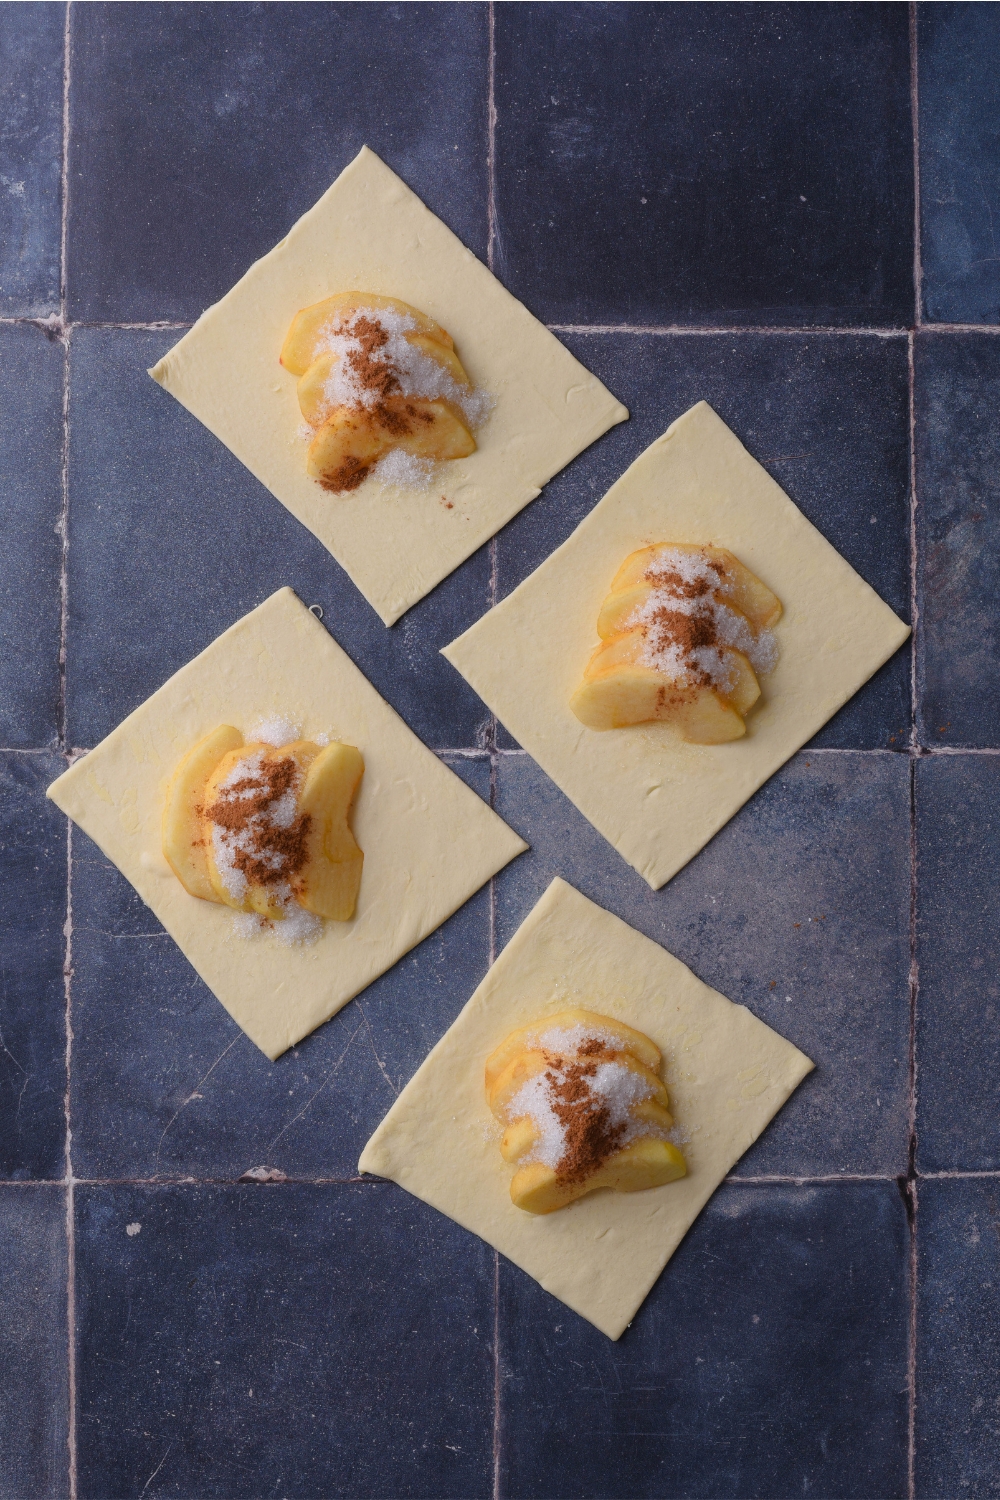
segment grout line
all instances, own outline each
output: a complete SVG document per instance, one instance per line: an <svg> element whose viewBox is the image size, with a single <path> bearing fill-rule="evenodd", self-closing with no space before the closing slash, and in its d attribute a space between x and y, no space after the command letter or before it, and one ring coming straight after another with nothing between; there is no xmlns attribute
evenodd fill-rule
<svg viewBox="0 0 1000 1500"><path fill-rule="evenodd" d="M390 1180L367 1173L348 1177L314 1177L286 1175L280 1179L266 1182L250 1181L244 1177L223 1177L165 1176L140 1178L0 1179L0 1189L65 1189L69 1187L137 1187L164 1188L187 1187L255 1187L271 1189L301 1186L386 1186ZM898 1186L909 1179L888 1173L834 1173L798 1176L779 1174L744 1176L732 1174L722 1180L728 1185L797 1186L874 1182ZM1000 1180L1000 1169L965 1170L949 1169L914 1173L912 1181L916 1184L937 1181L989 1179Z"/></svg>
<svg viewBox="0 0 1000 1500"><path fill-rule="evenodd" d="M497 233L495 153L496 120L495 87L495 15L494 0L488 0L488 87L487 140L487 214L488 222L487 265L494 272L494 264L497 257Z"/></svg>
<svg viewBox="0 0 1000 1500"><path fill-rule="evenodd" d="M913 183L914 189L913 260L914 327L907 339L909 472L911 660L911 718L909 784L910 851L909 939L908 1136L907 1174L903 1187L909 1228L909 1313L907 1335L907 1491L909 1500L914 1500L916 1427L918 1187L917 1164L917 1022L919 987L919 969L917 953L918 863L916 808L916 757L920 755L918 675L919 670L918 639L920 631L918 579L915 338L923 320L922 272L917 5L910 0L908 16Z"/></svg>
<svg viewBox="0 0 1000 1500"><path fill-rule="evenodd" d="M917 508L915 361L915 333L908 334L908 430L909 452L909 525L911 636L910 641L911 669L911 716L910 749L920 751L918 732L918 650L917 639L920 628L918 582Z"/></svg>
<svg viewBox="0 0 1000 1500"><path fill-rule="evenodd" d="M862 336L886 339L907 337L909 330L902 327L870 327L818 325L787 326L747 325L718 326L686 325L574 324L569 325L551 324L546 327L554 333L582 334L630 334L660 336L728 336L738 334L754 334L788 336L822 335L839 336Z"/></svg>
<svg viewBox="0 0 1000 1500"><path fill-rule="evenodd" d="M937 323L923 322L919 325L919 333L949 333L1000 334L1000 324L950 323L941 322Z"/></svg>
<svg viewBox="0 0 1000 1500"><path fill-rule="evenodd" d="M886 1174L838 1173L814 1175L784 1175L780 1174L749 1176L742 1176L731 1174L723 1179L725 1184L748 1185L769 1185L789 1184L799 1186L830 1183L876 1182L889 1183L898 1183L898 1177Z"/></svg>
<svg viewBox="0 0 1000 1500"><path fill-rule="evenodd" d="M761 335L796 336L845 336L902 339L912 330L902 327L894 328L817 325L804 324L800 326L738 325L702 326L698 325L552 324L546 326L551 332L588 335L631 334L663 337ZM48 318L33 316L0 316L0 326L28 325L59 332L80 328L100 330L144 331L189 330L195 326L194 322L165 319L145 321L73 320L54 314ZM919 333L939 333L1000 334L1000 324L932 322L921 322ZM494 224L492 233L498 241L499 233Z"/></svg>
<svg viewBox="0 0 1000 1500"><path fill-rule="evenodd" d="M494 271L499 249L497 225L495 153L496 126L495 77L495 0L488 0L488 33L487 211L488 219L488 240L487 261L490 272ZM494 1303L493 1338L493 1420L492 1441L493 1457L492 1500L499 1500L500 1490L501 1428L500 1401L500 1371L499 1252L494 1248L493 1299ZM498 720L492 710L486 724L486 747L489 756L490 774L489 800L491 808L495 810L497 798L499 757L498 750ZM488 935L490 969L496 960L496 877L492 876L489 882ZM496 606L498 587L498 541L493 535L489 543L489 570L488 597L490 610Z"/></svg>
<svg viewBox="0 0 1000 1500"><path fill-rule="evenodd" d="M909 9L910 87L911 111L911 124L913 143L914 225L913 273L914 291L914 325L917 330L921 327L923 315L922 300L922 280L921 213L918 72L918 24L916 0L910 0Z"/></svg>
<svg viewBox="0 0 1000 1500"><path fill-rule="evenodd" d="M499 1298L500 1257L498 1250L494 1250L494 1330L493 1345L494 1367L494 1384L493 1397L494 1401L493 1440L493 1485L492 1490L493 1500L500 1500L501 1453L501 1382L499 1341L500 1337Z"/></svg>
<svg viewBox="0 0 1000 1500"><path fill-rule="evenodd" d="M71 0L67 0L64 14L61 187L60 294L59 334L63 347L61 502L59 528L61 544L60 579L60 646L59 651L60 745L64 753L68 742L67 655L68 613L70 347L68 323L68 237L72 14ZM65 1133L66 1227L67 1280L66 1285L67 1349L67 1475L69 1500L76 1500L78 1490L75 1259L75 1201L72 1168L71 1074L73 1037L71 1003L73 914L72 909L73 824L67 819L66 850L66 915L64 927L63 979L65 1007L65 1063L66 1077L64 1101Z"/></svg>

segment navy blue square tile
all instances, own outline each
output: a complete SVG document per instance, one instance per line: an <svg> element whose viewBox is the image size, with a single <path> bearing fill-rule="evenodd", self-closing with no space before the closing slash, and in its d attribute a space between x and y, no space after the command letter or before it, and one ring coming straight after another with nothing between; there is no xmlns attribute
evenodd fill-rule
<svg viewBox="0 0 1000 1500"><path fill-rule="evenodd" d="M502 4L496 10L496 269L509 288L549 323L909 325L913 321L913 175L907 11L902 5L592 4L588 5Z"/></svg>
<svg viewBox="0 0 1000 1500"><path fill-rule="evenodd" d="M5 7L0 35L0 76L3 80L3 119L0 128L0 314L12 317L47 317L59 311L62 199L63 80L65 9L64 4L40 3Z"/></svg>
<svg viewBox="0 0 1000 1500"><path fill-rule="evenodd" d="M906 1171L909 1013L909 769L904 756L807 751L788 763L669 885L654 893L525 754L504 754L498 771L497 810L532 846L497 879L497 947L505 944L556 874L669 950L707 983L750 1010L812 1058L817 1065L735 1170L739 1175L897 1174Z"/></svg>
<svg viewBox="0 0 1000 1500"><path fill-rule="evenodd" d="M67 904L67 847L65 818L44 797L45 788L66 766L55 754L0 753L0 1180L63 1178L66 1127L64 1104L66 1082L65 1059L64 932Z"/></svg>
<svg viewBox="0 0 1000 1500"><path fill-rule="evenodd" d="M356 1176L360 1150L399 1092L476 988L489 965L489 889L482 890L446 923L316 1032L273 1063L240 1031L128 883L84 835L74 833L74 1060L72 1085L73 1161L75 1176L90 1179L192 1176L233 1180L263 1165L292 1177L345 1178ZM489 762L457 759L452 768L486 800L489 795Z"/></svg>
<svg viewBox="0 0 1000 1500"><path fill-rule="evenodd" d="M919 884L918 925L919 1002L917 1011L919 1163L921 1170L1000 1170L1000 1053L996 1041L1000 1001L997 931L1000 926L1000 858L993 828L1000 828L1000 760L992 756L950 754L923 758L917 762L916 797Z"/></svg>
<svg viewBox="0 0 1000 1500"><path fill-rule="evenodd" d="M482 548L389 631L324 548L214 437L147 376L146 370L175 340L174 334L83 329L73 333L71 398L68 713L71 743L92 747L173 673L243 614L284 584L291 585L307 604L322 606L324 622L363 672L424 741L434 748L475 747L487 717L486 708L439 654L441 647L472 623L488 606L489 550Z"/></svg>
<svg viewBox="0 0 1000 1500"><path fill-rule="evenodd" d="M492 1353L494 1258L483 1243L389 1183L348 1186L190 1187L102 1187L77 1189L76 1285L79 1413L79 1487L86 1496L183 1496L248 1500L270 1497L484 1496L491 1493L494 1365Z"/></svg>
<svg viewBox="0 0 1000 1500"><path fill-rule="evenodd" d="M1000 322L1000 269L994 224L994 209L1000 200L1000 13L994 4L919 4L917 8L922 285L924 315L927 320L962 323Z"/></svg>
<svg viewBox="0 0 1000 1500"><path fill-rule="evenodd" d="M505 596L567 537L634 459L691 405L704 398L828 540L903 619L908 619L910 586L908 369L905 339L852 336L754 334L701 336L569 335L564 342L629 408L633 416L551 481L540 497L501 532L498 543L499 593ZM910 652L905 646L816 737L816 745L843 748L894 748L908 743L910 723ZM609 559L609 580L621 559Z"/></svg>
<svg viewBox="0 0 1000 1500"><path fill-rule="evenodd" d="M918 338L916 350L916 426L919 636L917 647L918 727L922 744L983 747L1000 746L1000 632L996 604L1000 586L1000 476L995 458L1000 447L1000 339L990 334L960 335L937 333Z"/></svg>
<svg viewBox="0 0 1000 1500"><path fill-rule="evenodd" d="M4 1373L0 1395L0 1493L12 1500L60 1500L69 1494L68 1405L66 1206L64 1190L52 1187L4 1187L0 1187L0 1369Z"/></svg>
<svg viewBox="0 0 1000 1500"><path fill-rule="evenodd" d="M1000 1330L996 1316L996 1290L1000 1282L1000 1180L939 1179L920 1183L918 1216L919 1292L917 1307L916 1493L918 1500L937 1500L944 1495L983 1500L1000 1492L1000 1425L996 1395L1000 1382Z"/></svg>
<svg viewBox="0 0 1000 1500"><path fill-rule="evenodd" d="M365 143L378 152L475 253L485 258L487 226L488 25L485 4L285 4L281 5L91 4L73 10L68 282L73 318L116 321L191 320L218 298L310 208Z"/></svg>
<svg viewBox="0 0 1000 1500"><path fill-rule="evenodd" d="M501 1493L530 1497L743 1497L832 1496L864 1499L905 1495L907 1459L906 1363L908 1234L905 1211L894 1183L848 1183L807 1187L724 1185L712 1199L619 1343L613 1344L515 1269L500 1261Z"/></svg>
<svg viewBox="0 0 1000 1500"><path fill-rule="evenodd" d="M59 678L61 541L58 531L62 502L62 412L64 357L62 347L32 325L0 325L0 402L4 415L0 439L0 515L6 544L0 556L0 635L8 645L0 655L0 746L32 749L52 744L59 738L60 684ZM3 33L0 27L0 59Z"/></svg>

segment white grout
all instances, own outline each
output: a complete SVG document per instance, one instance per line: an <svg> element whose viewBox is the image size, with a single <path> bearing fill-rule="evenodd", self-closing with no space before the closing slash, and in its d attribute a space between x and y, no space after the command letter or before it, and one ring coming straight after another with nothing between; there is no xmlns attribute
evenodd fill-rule
<svg viewBox="0 0 1000 1500"><path fill-rule="evenodd" d="M627 334L661 336L723 336L753 334L784 336L861 336L889 339L906 337L909 330L904 327L805 325L799 326L739 325L724 326L672 324L668 325L595 324L576 324L568 325L552 324L546 326L554 333L585 334Z"/></svg>

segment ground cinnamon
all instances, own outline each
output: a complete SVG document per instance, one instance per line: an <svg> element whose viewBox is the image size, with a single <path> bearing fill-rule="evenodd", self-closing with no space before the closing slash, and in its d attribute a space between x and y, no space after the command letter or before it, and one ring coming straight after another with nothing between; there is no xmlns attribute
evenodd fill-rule
<svg viewBox="0 0 1000 1500"><path fill-rule="evenodd" d="M289 821L277 821L274 816L278 804L290 793L294 795L301 780L301 772L293 757L272 758L260 755L249 759L245 773L219 790L215 801L205 809L205 816L221 830L233 867L241 873L249 885L268 886L291 883L307 862L309 834L312 820L310 814L297 814Z"/></svg>
<svg viewBox="0 0 1000 1500"><path fill-rule="evenodd" d="M577 1056L586 1061L570 1061L548 1053L550 1066L545 1075L551 1094L551 1106L564 1131L564 1152L555 1168L557 1179L567 1183L580 1182L593 1175L620 1146L627 1129L626 1121L614 1122L609 1108L593 1091L589 1081L596 1076L598 1061L613 1061L617 1055L601 1038L589 1038L580 1045Z"/></svg>

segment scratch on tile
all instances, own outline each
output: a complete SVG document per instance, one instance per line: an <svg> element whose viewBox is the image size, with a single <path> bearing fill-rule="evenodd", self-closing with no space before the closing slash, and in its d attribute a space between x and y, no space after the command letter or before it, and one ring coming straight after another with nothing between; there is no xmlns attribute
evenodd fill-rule
<svg viewBox="0 0 1000 1500"><path fill-rule="evenodd" d="M393 1084L379 1055L375 1046L372 1030L366 1014L361 1003L358 1001L358 1009L362 1015L373 1055L380 1071L395 1098L398 1094L398 1091Z"/></svg>
<svg viewBox="0 0 1000 1500"><path fill-rule="evenodd" d="M265 1149L269 1155L279 1138L298 1121L309 1109L315 1100L323 1091L339 1070L354 1040L362 1029L364 1022L352 1034L339 1057L318 1088L298 1113L291 1118L279 1131Z"/></svg>
<svg viewBox="0 0 1000 1500"><path fill-rule="evenodd" d="M155 1477L163 1466L174 1444L172 1441L168 1446L162 1458L147 1480L140 1494L139 1500L143 1500L147 1490Z"/></svg>
<svg viewBox="0 0 1000 1500"><path fill-rule="evenodd" d="M204 1083L233 1047L243 1039L243 1033L238 1033L197 1083L194 1088L175 1112L164 1128L157 1147L154 1165L154 1176L159 1174L160 1155L164 1139L176 1120L190 1102L201 1097L199 1091Z"/></svg>

